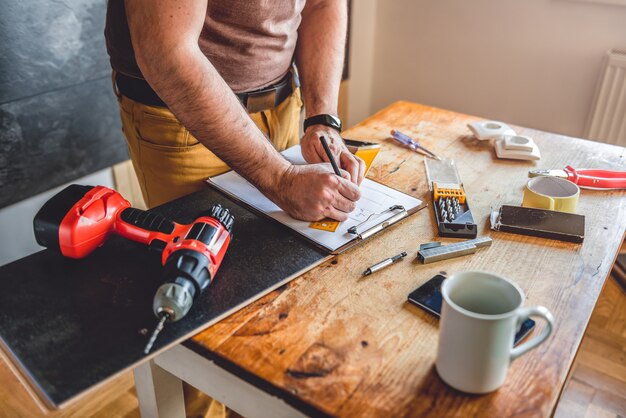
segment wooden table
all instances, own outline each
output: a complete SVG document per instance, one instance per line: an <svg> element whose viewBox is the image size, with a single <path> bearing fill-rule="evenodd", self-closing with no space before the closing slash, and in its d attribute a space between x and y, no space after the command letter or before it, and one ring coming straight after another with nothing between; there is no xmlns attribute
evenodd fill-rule
<svg viewBox="0 0 626 418"><path fill-rule="evenodd" d="M528 169L573 167L625 168L625 148L516 127L518 133L534 137L544 158L536 162L498 160L490 142L479 142L470 136L466 124L479 118L411 103L397 102L343 133L345 137L379 142L384 145L368 177L425 200L429 200L423 157L396 145L388 139L391 127L410 134L438 155L456 160L480 234L493 237L493 245L470 256L424 265L413 259L420 243L438 240L447 243L455 240L438 238L431 206L371 240L327 262L199 334L185 344L158 356L152 363L136 368L136 380L144 415L181 413L180 378L190 382L246 416L291 416L303 412L307 415L392 417L548 416L553 413L592 311L623 239L626 225L626 191L582 191L577 212L586 216L586 237L582 245L491 231L488 222L489 210L504 204L520 205ZM545 305L556 316L556 330L546 343L513 363L504 386L494 393L482 396L469 396L448 388L438 377L434 369L438 332L437 320L429 314L406 303L407 294L438 273L477 269L501 274L517 282L527 294L526 305ZM408 259L366 278L361 278L362 271L371 264L402 251L410 252Z"/></svg>

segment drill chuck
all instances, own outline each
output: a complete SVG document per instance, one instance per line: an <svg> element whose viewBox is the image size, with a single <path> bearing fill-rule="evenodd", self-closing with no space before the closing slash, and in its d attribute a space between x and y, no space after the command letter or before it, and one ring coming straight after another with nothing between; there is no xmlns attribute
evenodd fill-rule
<svg viewBox="0 0 626 418"><path fill-rule="evenodd" d="M158 288L153 301L153 310L155 315L159 318L167 313L168 321L173 322L177 321L185 316L190 309L193 303L193 296L188 287L177 283L165 283Z"/></svg>
<svg viewBox="0 0 626 418"><path fill-rule="evenodd" d="M208 258L199 252L183 249L171 254L168 258L165 265L165 274L166 282L160 286L155 295L153 303L153 311L158 318L164 313L168 313L169 317L167 321L174 322L185 316L191 307L195 298L203 289L207 287L211 280L210 274L207 268L210 262Z"/></svg>

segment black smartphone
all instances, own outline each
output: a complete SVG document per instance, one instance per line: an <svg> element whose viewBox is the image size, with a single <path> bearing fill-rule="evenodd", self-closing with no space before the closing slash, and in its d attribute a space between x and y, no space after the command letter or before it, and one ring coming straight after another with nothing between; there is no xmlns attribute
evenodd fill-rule
<svg viewBox="0 0 626 418"><path fill-rule="evenodd" d="M413 304L422 308L440 318L442 303L441 285L446 276L440 274L435 276L418 288L409 294L408 301ZM535 326L535 321L529 318L522 323L522 324L514 339L514 345L516 345L530 333Z"/></svg>

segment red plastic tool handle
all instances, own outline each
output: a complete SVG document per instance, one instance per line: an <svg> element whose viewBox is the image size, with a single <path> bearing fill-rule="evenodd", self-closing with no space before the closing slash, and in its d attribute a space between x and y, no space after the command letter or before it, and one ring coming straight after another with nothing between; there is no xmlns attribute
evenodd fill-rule
<svg viewBox="0 0 626 418"><path fill-rule="evenodd" d="M597 189L626 189L626 172L591 169L583 169L577 170L570 166L566 166L565 170L568 175L568 179L581 187Z"/></svg>

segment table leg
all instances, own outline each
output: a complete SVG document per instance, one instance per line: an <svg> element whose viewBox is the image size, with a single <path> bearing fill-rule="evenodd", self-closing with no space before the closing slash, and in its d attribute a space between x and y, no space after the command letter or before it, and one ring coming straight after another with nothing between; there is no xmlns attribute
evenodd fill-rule
<svg viewBox="0 0 626 418"><path fill-rule="evenodd" d="M177 345L156 356L154 361L159 367L169 372L220 402L241 415L248 418L263 418L267 417L280 418L305 418L306 415L281 399L258 388L225 370L206 358L181 345Z"/></svg>
<svg viewBox="0 0 626 418"><path fill-rule="evenodd" d="M152 360L135 368L134 373L135 384L142 418L185 418L185 407L183 394L182 381L177 377L168 372L157 365Z"/></svg>

